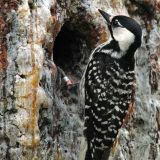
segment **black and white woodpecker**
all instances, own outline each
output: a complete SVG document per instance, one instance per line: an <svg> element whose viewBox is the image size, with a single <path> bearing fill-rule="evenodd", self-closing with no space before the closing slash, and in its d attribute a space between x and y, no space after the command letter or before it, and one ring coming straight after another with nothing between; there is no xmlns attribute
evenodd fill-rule
<svg viewBox="0 0 160 160"><path fill-rule="evenodd" d="M118 131L121 127L128 112L130 104L133 103L135 78L134 70L135 62L134 55L136 51L141 45L142 31L139 24L133 19L127 16L119 15L112 17L107 13L101 10L99 11L106 21L110 32L110 40L98 46L92 53L84 75L85 102L85 115L84 134L86 138L87 144L87 149L85 157L85 160L107 160L112 147L117 137Z"/></svg>

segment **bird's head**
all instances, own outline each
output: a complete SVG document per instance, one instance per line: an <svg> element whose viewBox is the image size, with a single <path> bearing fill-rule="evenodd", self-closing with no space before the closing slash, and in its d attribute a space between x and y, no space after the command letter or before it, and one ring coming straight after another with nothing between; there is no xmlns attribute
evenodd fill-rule
<svg viewBox="0 0 160 160"><path fill-rule="evenodd" d="M134 51L135 50L141 46L141 42L142 32L140 25L133 19L129 17L122 15L118 15L114 17L112 17L107 13L101 10L99 10L99 11L103 17L104 17L107 22L108 27L112 38L113 39L118 42L120 50L125 52L132 46L134 47Z"/></svg>

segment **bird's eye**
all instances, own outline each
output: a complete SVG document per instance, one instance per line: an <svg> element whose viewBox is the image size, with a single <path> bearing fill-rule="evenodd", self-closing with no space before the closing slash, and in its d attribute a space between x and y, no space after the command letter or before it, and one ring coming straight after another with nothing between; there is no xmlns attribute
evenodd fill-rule
<svg viewBox="0 0 160 160"><path fill-rule="evenodd" d="M117 27L119 26L119 24L118 20L114 20L112 23L112 26Z"/></svg>

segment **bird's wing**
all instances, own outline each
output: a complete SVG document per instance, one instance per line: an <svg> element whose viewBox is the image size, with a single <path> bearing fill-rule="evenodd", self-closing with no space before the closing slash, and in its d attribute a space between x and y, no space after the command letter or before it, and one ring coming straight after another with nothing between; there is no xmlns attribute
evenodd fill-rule
<svg viewBox="0 0 160 160"><path fill-rule="evenodd" d="M84 133L88 140L92 142L93 147L93 143L98 148L109 148L112 146L116 136L117 136L118 130L121 127L123 119L125 116L130 102L132 97L133 83L134 73L125 72L119 67L119 63L111 57L104 54L98 53L102 55L93 56L91 60L88 65L85 76L85 128Z"/></svg>

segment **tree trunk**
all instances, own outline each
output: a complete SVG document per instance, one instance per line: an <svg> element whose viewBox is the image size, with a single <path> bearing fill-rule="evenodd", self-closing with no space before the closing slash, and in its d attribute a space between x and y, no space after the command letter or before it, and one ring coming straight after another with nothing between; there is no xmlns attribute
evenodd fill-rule
<svg viewBox="0 0 160 160"><path fill-rule="evenodd" d="M79 104L78 86L88 60L91 50L101 43L107 40L109 35L106 24L98 12L98 8L105 10L114 15L121 14L128 15L134 18L141 24L143 31L143 43L136 55L136 97L134 111L128 123L120 129L119 134L117 139L118 143L113 149L109 159L118 160L160 160L160 155L159 148L160 142L160 66L159 62L160 50L160 0L149 1L143 0L98 0L94 1L90 0L67 0L1 0L0 3L0 108L0 159L5 160L72 160L84 160L84 148L83 125L84 107Z"/></svg>

